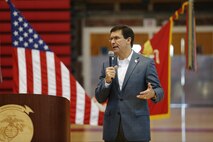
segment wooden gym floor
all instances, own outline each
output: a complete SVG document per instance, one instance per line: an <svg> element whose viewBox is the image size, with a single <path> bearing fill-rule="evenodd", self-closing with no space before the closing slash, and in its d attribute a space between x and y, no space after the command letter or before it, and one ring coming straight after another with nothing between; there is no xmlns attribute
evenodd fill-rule
<svg viewBox="0 0 213 142"><path fill-rule="evenodd" d="M206 142L213 142L213 111L212 107L194 107L192 108L171 108L171 113L170 118L166 119L158 120L152 120L151 123L151 138L152 138L151 142ZM71 142L103 142L102 137L102 127L71 125Z"/></svg>

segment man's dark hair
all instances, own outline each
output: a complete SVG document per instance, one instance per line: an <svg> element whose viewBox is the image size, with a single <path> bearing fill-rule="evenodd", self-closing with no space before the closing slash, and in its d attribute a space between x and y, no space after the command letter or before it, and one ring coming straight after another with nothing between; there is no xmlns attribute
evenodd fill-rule
<svg viewBox="0 0 213 142"><path fill-rule="evenodd" d="M131 39L131 48L133 46L134 40L134 32L133 31L129 26L125 25L117 25L113 27L110 31L110 33L120 30L121 30L123 36L126 40L129 36Z"/></svg>

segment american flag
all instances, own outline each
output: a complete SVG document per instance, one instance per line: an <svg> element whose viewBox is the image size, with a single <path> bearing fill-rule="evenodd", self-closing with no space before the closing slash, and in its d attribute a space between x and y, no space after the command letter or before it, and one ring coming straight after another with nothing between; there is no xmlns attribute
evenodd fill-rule
<svg viewBox="0 0 213 142"><path fill-rule="evenodd" d="M102 125L103 113L99 109L97 104L94 100L89 98L85 91L79 83L74 78L66 67L54 53L53 53L45 42L21 14L14 6L9 0L8 2L11 12L12 38L13 49L14 69L14 93L28 93L38 95L48 95L59 96L67 98L70 102L70 117L71 123L76 124Z"/></svg>

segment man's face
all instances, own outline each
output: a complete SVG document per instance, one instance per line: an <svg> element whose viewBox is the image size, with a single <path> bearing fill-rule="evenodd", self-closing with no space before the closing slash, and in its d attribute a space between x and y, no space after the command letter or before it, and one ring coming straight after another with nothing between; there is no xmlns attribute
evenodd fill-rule
<svg viewBox="0 0 213 142"><path fill-rule="evenodd" d="M109 41L110 41L113 52L118 55L124 53L127 48L130 44L130 41L132 40L128 40L132 38L129 38L125 39L122 34L122 31L120 30L113 32L110 34L110 38Z"/></svg>

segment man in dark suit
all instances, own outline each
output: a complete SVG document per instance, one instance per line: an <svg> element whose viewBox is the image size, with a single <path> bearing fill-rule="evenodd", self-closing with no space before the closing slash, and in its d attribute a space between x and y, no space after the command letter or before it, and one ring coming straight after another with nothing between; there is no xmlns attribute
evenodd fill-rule
<svg viewBox="0 0 213 142"><path fill-rule="evenodd" d="M155 103L156 103L162 99L164 94L159 81L154 62L154 60L143 56L133 51L131 47L133 46L134 38L134 34L133 30L129 27L124 25L117 25L111 29L109 42L110 41L113 51L117 57L117 65L112 67L109 66L109 62L105 62L100 76L98 85L95 91L95 95L98 102L102 103L107 101L107 106L105 112L104 118L103 135L103 139L107 142L150 142L150 122L148 105L147 100L150 99Z"/></svg>

